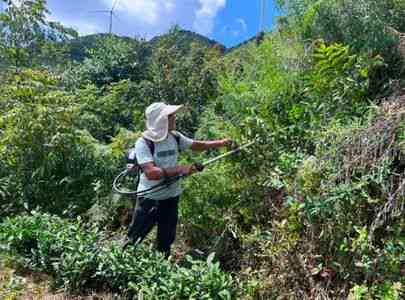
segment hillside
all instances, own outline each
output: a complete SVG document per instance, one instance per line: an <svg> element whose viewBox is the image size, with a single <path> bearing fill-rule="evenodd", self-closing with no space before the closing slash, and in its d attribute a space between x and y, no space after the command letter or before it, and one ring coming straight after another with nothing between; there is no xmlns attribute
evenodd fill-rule
<svg viewBox="0 0 405 300"><path fill-rule="evenodd" d="M88 57L87 50L95 48L99 40L103 40L109 37L109 34L90 34L92 35L81 36L75 39L70 40L66 42L68 47L71 59L76 61L80 61L84 60L84 58ZM113 35L116 38L129 42L131 42L133 39L129 37L125 37Z"/></svg>
<svg viewBox="0 0 405 300"><path fill-rule="evenodd" d="M182 49L189 49L192 44L195 43L203 47L210 48L216 46L225 51L226 47L217 42L197 33L185 30L180 30L170 32L153 38L149 41L142 41L145 43L145 47L150 49L151 52L169 38L175 40L174 43ZM96 46L98 41L108 38L110 34L91 34L93 35L82 36L76 39L70 40L68 43L69 52L72 59L76 61L81 61L88 56L86 49L94 49ZM139 42L139 40L135 38L112 35L116 38L131 43Z"/></svg>
<svg viewBox="0 0 405 300"><path fill-rule="evenodd" d="M171 30L173 31L153 38L148 42L153 48L159 45L166 39L172 35L175 34L176 44L181 48L187 48L190 44L195 43L205 47L210 48L217 44L222 45L220 46L225 47L218 42L210 39L204 36L194 32L186 30L180 29L175 30Z"/></svg>

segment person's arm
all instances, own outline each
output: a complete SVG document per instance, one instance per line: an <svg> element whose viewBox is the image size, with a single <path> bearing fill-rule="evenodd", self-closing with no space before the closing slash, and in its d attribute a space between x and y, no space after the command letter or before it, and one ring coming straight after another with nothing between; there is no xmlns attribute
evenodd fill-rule
<svg viewBox="0 0 405 300"><path fill-rule="evenodd" d="M155 162L147 162L149 163L142 164L141 167L146 177L150 180L160 180L164 178L177 176L180 175L189 175L197 171L194 165L180 165L175 167L169 168L162 168L158 167L153 163Z"/></svg>
<svg viewBox="0 0 405 300"><path fill-rule="evenodd" d="M212 149L217 149L223 147L231 147L233 143L234 142L230 139L221 139L223 140L203 141L194 140L191 146L192 151L204 151Z"/></svg>
<svg viewBox="0 0 405 300"><path fill-rule="evenodd" d="M135 151L136 157L138 163L142 169L146 177L150 180L158 180L162 179L166 177L171 177L179 175L187 175L191 174L196 171L195 165L182 165L171 168L163 169L157 166L154 161L154 158L149 147L144 139L140 138L137 142L135 147Z"/></svg>

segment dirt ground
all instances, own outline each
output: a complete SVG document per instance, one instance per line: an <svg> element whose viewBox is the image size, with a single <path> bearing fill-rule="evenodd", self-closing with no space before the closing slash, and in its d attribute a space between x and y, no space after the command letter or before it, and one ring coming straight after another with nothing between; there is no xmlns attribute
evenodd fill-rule
<svg viewBox="0 0 405 300"><path fill-rule="evenodd" d="M91 295L81 296L68 296L59 291L52 291L50 287L50 278L45 274L37 273L33 274L23 270L16 270L9 266L0 258L0 299L5 300L117 300L120 299L110 294L97 294L95 293Z"/></svg>

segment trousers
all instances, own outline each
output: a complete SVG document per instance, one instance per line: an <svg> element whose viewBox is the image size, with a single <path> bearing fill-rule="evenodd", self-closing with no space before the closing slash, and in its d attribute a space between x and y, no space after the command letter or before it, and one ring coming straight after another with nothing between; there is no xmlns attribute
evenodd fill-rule
<svg viewBox="0 0 405 300"><path fill-rule="evenodd" d="M128 231L128 238L133 242L137 244L141 242L149 233L156 224L157 226L157 236L156 240L157 250L165 255L166 258L170 256L171 246L176 237L176 230L178 219L178 207L179 197L174 197L163 200L155 200L144 198L138 198L137 201Z"/></svg>

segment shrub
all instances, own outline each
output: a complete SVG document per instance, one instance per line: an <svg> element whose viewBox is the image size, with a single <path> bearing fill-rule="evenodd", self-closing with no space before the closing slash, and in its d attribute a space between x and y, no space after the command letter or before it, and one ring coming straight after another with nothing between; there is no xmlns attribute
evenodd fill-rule
<svg viewBox="0 0 405 300"><path fill-rule="evenodd" d="M140 246L134 254L131 248L124 251L119 243L107 241L102 233L95 228L87 228L79 219L75 222L64 220L58 217L34 212L33 215L8 218L0 225L0 242L6 245L8 250L25 257L30 266L34 269L48 272L54 276L54 285L72 293L103 288L116 292L120 291L127 294L142 293L150 299L234 299L236 295L235 283L231 277L220 270L218 262L213 262L214 254L210 255L207 262L195 261L188 257L190 268L182 267L164 259L162 255L155 253L146 247Z"/></svg>
<svg viewBox="0 0 405 300"><path fill-rule="evenodd" d="M126 39L111 35L98 37L95 47L87 50L89 57L84 59L85 60L72 71L77 75L75 80L82 84L91 83L100 86L106 85L111 83L129 79L136 82L143 80L147 76L146 65L146 56L149 50L143 41L134 39Z"/></svg>
<svg viewBox="0 0 405 300"><path fill-rule="evenodd" d="M114 151L99 142L80 126L81 119L84 109L82 99L69 92L56 90L60 82L58 77L43 71L24 70L10 79L9 84L1 86L2 95L1 100L5 104L1 107L0 128L2 134L0 138L0 153L2 169L0 175L2 186L7 182L8 192L1 193L0 200L2 204L1 214L22 211L25 207L29 209L40 208L53 213L60 214L66 210L73 214L82 213L92 205L99 194L105 194L110 192L112 179L117 170L118 164L124 150L122 147ZM14 203L13 209L8 208L8 203ZM117 143L112 143L112 147L117 147ZM102 190L95 188L101 184ZM116 156L119 151L120 159Z"/></svg>
<svg viewBox="0 0 405 300"><path fill-rule="evenodd" d="M304 40L315 40L320 38L330 43L343 43L350 46L358 53L367 53L371 55L375 55L380 54L389 65L392 76L396 77L395 71L401 65L397 46L399 41L397 37L391 33L388 27L391 26L399 30L404 30L403 22L398 19L398 15L403 15L404 2L390 0L386 1L370 0L357 1L349 0L340 1L322 0L294 0L290 1L280 0L278 2L282 4L287 9L289 17L288 19L294 30L299 32Z"/></svg>

